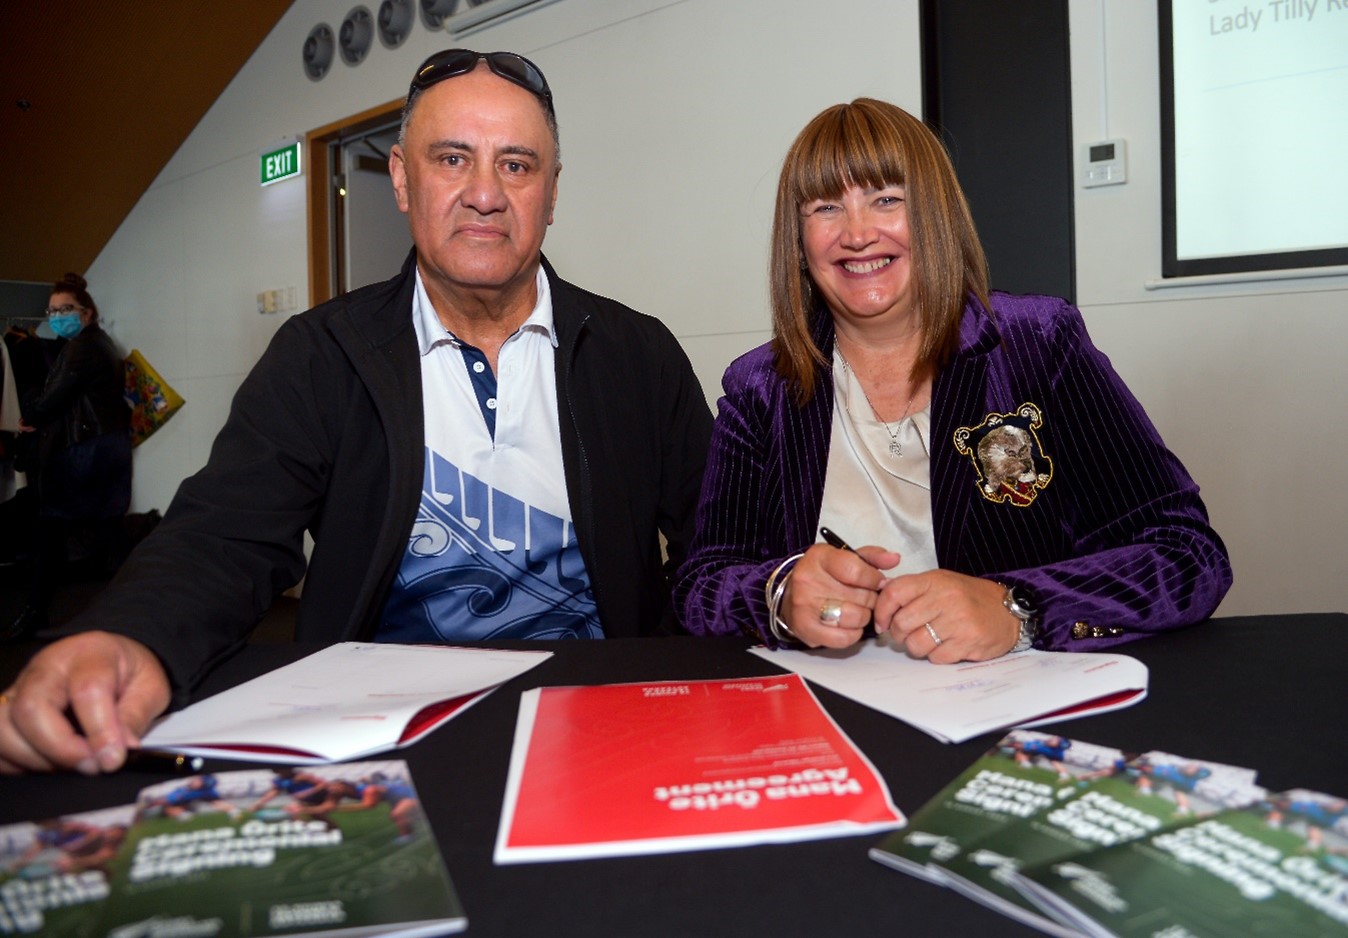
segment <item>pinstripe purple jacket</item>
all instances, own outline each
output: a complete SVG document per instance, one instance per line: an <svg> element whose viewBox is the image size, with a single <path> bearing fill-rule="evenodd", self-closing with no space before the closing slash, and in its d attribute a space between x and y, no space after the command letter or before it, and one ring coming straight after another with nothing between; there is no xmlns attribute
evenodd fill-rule
<svg viewBox="0 0 1348 938"><path fill-rule="evenodd" d="M956 357L935 378L931 408L931 485L935 549L941 567L1029 589L1043 617L1038 648L1090 650L1201 621L1213 612L1233 581L1225 545L1211 527L1196 485L1102 353L1091 344L1080 311L1056 297L992 294L993 317L974 299L965 306ZM770 344L737 358L726 370L690 553L678 572L673 599L684 626L696 634L746 633L771 644L763 586L781 561L815 543L827 467L834 397L830 371L818 368L815 394L802 408L774 368ZM821 315L815 330L819 347L831 357L834 335L831 316Z"/></svg>

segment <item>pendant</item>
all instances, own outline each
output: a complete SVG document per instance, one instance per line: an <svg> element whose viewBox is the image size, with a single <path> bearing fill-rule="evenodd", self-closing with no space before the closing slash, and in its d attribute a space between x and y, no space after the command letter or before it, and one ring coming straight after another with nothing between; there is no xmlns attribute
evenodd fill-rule
<svg viewBox="0 0 1348 938"><path fill-rule="evenodd" d="M889 451L891 455L897 458L902 458L902 445L896 440L892 440L889 446Z"/></svg>

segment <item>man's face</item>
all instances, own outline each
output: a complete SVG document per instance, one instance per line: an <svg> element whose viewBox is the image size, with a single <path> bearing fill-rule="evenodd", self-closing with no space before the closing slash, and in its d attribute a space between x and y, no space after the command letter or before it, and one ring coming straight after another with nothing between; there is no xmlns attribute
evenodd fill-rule
<svg viewBox="0 0 1348 938"><path fill-rule="evenodd" d="M433 297L447 293L472 293L488 301L533 281L546 229L552 221L559 165L541 104L530 92L493 74L484 62L475 71L439 82L420 94L401 144L391 149L390 170L399 208L407 213L421 272Z"/></svg>

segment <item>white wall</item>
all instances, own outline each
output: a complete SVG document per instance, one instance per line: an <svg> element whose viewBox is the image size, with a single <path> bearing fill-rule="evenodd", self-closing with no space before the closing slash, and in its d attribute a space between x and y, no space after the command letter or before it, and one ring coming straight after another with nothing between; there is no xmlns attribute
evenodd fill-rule
<svg viewBox="0 0 1348 938"><path fill-rule="evenodd" d="M203 464L232 394L282 318L255 313L256 292L293 285L306 305L305 188L299 180L258 187L258 155L273 143L402 96L412 70L428 53L454 45L522 51L540 64L555 89L565 162L556 222L544 248L565 277L661 317L683 341L711 400L728 360L767 337L766 246L775 177L787 144L808 119L827 105L868 93L920 110L917 0L593 0L563 0L459 42L418 25L401 49L374 48L358 68L338 62L320 83L304 78L299 59L303 39L318 21L338 28L350 0L298 0L160 175L89 272L92 286L118 340L142 351L188 399L187 407L137 452L135 507L164 507L180 479ZM1160 272L1159 143L1155 5L1136 0L1071 0L1074 134L1079 143L1118 135L1129 142L1130 180L1126 185L1075 193L1079 299L1093 333L1202 486L1215 524L1230 545L1237 577L1223 614L1344 609L1338 585L1348 578L1342 504L1324 477L1348 460L1337 354L1348 336L1345 279L1146 290Z"/></svg>
<svg viewBox="0 0 1348 938"><path fill-rule="evenodd" d="M1215 526L1230 547L1236 582L1219 612L1226 615L1289 611L1340 611L1348 608L1343 587L1348 578L1347 509L1333 479L1333 469L1348 460L1342 351L1348 344L1348 277L1198 285L1147 290L1147 283L1160 280L1161 218L1157 4L1135 0L1070 0L1074 135L1079 148L1090 141L1122 136L1128 143L1129 181L1122 186L1076 190L1076 235L1078 299L1095 342L1110 355L1169 443L1200 483Z"/></svg>

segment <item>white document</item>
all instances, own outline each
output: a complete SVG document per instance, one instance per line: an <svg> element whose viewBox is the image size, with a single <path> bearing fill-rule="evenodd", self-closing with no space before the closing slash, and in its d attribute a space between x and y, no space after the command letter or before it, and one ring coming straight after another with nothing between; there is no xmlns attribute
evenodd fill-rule
<svg viewBox="0 0 1348 938"><path fill-rule="evenodd" d="M885 635L841 650L749 649L752 653L844 696L902 720L944 742L961 742L981 734L1014 726L1032 726L1125 707L1145 698L1149 671L1139 660L1120 654L1027 651L987 661L940 665L911 657Z"/></svg>
<svg viewBox="0 0 1348 938"><path fill-rule="evenodd" d="M552 652L347 642L335 645L164 717L142 740L142 747L203 756L292 764L310 764L343 761L410 745L503 683L544 661Z"/></svg>

